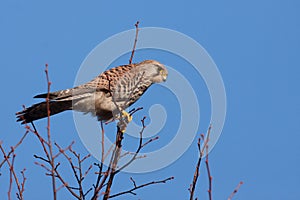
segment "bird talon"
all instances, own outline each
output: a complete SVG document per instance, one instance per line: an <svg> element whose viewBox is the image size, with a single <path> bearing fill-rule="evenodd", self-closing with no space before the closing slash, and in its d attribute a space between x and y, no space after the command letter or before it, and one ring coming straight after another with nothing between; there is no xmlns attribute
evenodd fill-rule
<svg viewBox="0 0 300 200"><path fill-rule="evenodd" d="M127 128L128 123L132 121L132 117L129 113L124 110L123 110L121 114L120 113L121 117L120 115L118 125L120 131L123 133L126 131L126 126Z"/></svg>
<svg viewBox="0 0 300 200"><path fill-rule="evenodd" d="M122 113L122 117L123 119L127 124L132 121L132 116L127 112L123 110Z"/></svg>

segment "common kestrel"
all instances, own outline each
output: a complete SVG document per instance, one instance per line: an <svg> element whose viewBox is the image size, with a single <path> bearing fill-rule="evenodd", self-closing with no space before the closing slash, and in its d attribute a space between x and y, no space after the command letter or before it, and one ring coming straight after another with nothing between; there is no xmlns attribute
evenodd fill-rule
<svg viewBox="0 0 300 200"><path fill-rule="evenodd" d="M90 113L98 118L99 121L107 121L112 119L138 100L143 94L152 84L166 81L168 71L164 65L154 60L147 60L139 63L119 66L108 70L104 72L91 81L73 88L49 93L49 98L50 116L68 110L73 110L85 113ZM21 121L23 124L47 117L47 103L45 101L33 105L20 112L16 113L17 117L17 121ZM37 95L33 98L47 98L47 93Z"/></svg>

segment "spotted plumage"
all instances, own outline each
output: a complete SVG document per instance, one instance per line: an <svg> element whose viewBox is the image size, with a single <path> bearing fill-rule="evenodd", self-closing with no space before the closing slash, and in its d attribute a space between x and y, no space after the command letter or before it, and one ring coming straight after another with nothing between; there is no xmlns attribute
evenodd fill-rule
<svg viewBox="0 0 300 200"><path fill-rule="evenodd" d="M91 81L73 88L50 93L49 95L50 115L53 115L68 110L74 110L86 113L90 113L98 118L98 120L103 121L111 120L120 109L123 110L135 103L152 84L162 82L166 80L168 73L164 65L154 60L147 60L140 63L119 66L108 70L104 72ZM22 111L17 113L17 121L21 121L23 123L27 123L42 118L47 117L47 105L45 101L40 103L32 105L32 106ZM45 94L36 95L34 98L47 98L47 93Z"/></svg>

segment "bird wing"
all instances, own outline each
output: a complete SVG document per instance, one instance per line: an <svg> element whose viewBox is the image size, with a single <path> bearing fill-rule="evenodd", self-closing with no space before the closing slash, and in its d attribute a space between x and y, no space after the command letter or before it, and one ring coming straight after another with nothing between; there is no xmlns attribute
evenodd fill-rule
<svg viewBox="0 0 300 200"><path fill-rule="evenodd" d="M107 93L113 90L121 77L128 73L132 68L136 66L136 64L132 64L128 65L124 65L113 68L110 69L104 72L89 82L70 89L62 90L54 92L51 92L49 95L49 99L58 101L73 100L81 99L85 97L89 96L95 92L103 91L103 92ZM47 98L48 94L48 93L42 93L44 94L39 94L33 97L36 98Z"/></svg>

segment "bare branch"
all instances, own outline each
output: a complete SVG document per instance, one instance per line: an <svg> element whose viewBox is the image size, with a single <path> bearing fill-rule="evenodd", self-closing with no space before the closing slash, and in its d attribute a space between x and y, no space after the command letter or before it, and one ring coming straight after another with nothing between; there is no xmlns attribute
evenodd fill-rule
<svg viewBox="0 0 300 200"><path fill-rule="evenodd" d="M51 169L47 167L43 164L38 162L35 162L33 163L43 168L50 173L46 173L49 174L51 176L52 176L51 171Z"/></svg>
<svg viewBox="0 0 300 200"><path fill-rule="evenodd" d="M136 185L136 183L131 177L130 179L133 183L134 187L133 188L126 191L121 192L113 195L109 196L109 198L113 198L121 195L127 194L131 194L136 195L133 191L137 190L138 189L151 185L163 183L167 183L166 182L174 179L174 177L171 177L167 178L163 180L157 181L153 181L140 185Z"/></svg>
<svg viewBox="0 0 300 200"><path fill-rule="evenodd" d="M228 198L228 200L232 200L233 196L238 192L240 188L243 183L242 181L241 181L234 190Z"/></svg>
<svg viewBox="0 0 300 200"><path fill-rule="evenodd" d="M190 200L193 200L194 198L194 194L195 190L199 175L199 171L202 158L201 149L201 140L199 137L197 145L198 146L199 156L196 167L193 178L192 184L191 184L189 189L190 193Z"/></svg>
<svg viewBox="0 0 300 200"><path fill-rule="evenodd" d="M64 154L65 154L65 151L70 150L73 145L74 145L75 141L72 141L71 144L64 149L60 148L60 147L57 143L53 143L58 147L59 151L53 158L54 158L54 159L58 157L59 155Z"/></svg>
<svg viewBox="0 0 300 200"><path fill-rule="evenodd" d="M208 147L209 137L210 139L210 134L212 127L212 125L210 125L207 132L206 137L206 139L204 139L204 135L202 134L201 133L201 137L204 142L201 152L202 157L203 156L205 151Z"/></svg>
<svg viewBox="0 0 300 200"><path fill-rule="evenodd" d="M101 162L100 164L96 163L93 164L96 165L97 165L99 169L98 172L96 183L94 186L94 193L93 198L96 199L97 199L98 194L102 187L102 186L99 187L100 181L102 177L103 164L105 159L106 155L104 155L104 148L105 150L104 141L104 137L105 131L103 126L103 122L102 121L100 122L101 128ZM111 150L113 145L112 145L107 153L108 154ZM103 180L101 185L103 185L104 184ZM106 178L108 175L107 173ZM110 82L108 83L110 84ZM109 86L110 89L110 85Z"/></svg>
<svg viewBox="0 0 300 200"><path fill-rule="evenodd" d="M50 89L51 83L49 77L48 68L48 64L46 64L45 67L45 71L47 83L47 95L46 99L47 111L47 141L49 145L49 153L50 159L49 159L51 167L52 180L52 184L53 198L55 200L57 199L56 184L54 172L55 168L55 160L54 162L55 157L53 155L53 151L51 138L50 125L50 114L51 116L50 109Z"/></svg>
<svg viewBox="0 0 300 200"><path fill-rule="evenodd" d="M132 64L132 62L134 55L135 51L138 38L138 34L139 30L138 25L139 27L139 21L137 21L135 25L136 31L134 43L132 53L131 51L131 56L129 60L129 64Z"/></svg>
<svg viewBox="0 0 300 200"><path fill-rule="evenodd" d="M50 163L50 156L47 149L46 144L49 148L49 143L40 135L35 126L33 122L31 122L31 124L33 128L33 131L26 123L26 129L35 134L36 136L39 140L43 148L43 150L46 156Z"/></svg>
<svg viewBox="0 0 300 200"><path fill-rule="evenodd" d="M82 162L87 159L86 158L90 157L90 154L89 154L82 159L81 158L80 154L75 152L72 148L72 146L74 143L73 141L67 148L63 149L56 143L55 144L59 150L60 153L64 155L64 156L68 161L70 165L74 175L77 182L78 186L77 190L79 190L79 198L81 199L85 199L85 194L83 188L82 182L92 167L92 165L90 165L90 166L84 174L83 175L82 168ZM78 166L75 166L71 158L71 157L68 156L66 152L68 149L77 159ZM77 198L78 198L78 195L75 196L74 193L71 192L71 194ZM56 174L58 174L57 168L55 168ZM69 186L69 191L75 188L70 188ZM63 180L62 178L59 180ZM62 183L65 185L63 181ZM78 174L79 171L79 176Z"/></svg>
<svg viewBox="0 0 300 200"><path fill-rule="evenodd" d="M50 163L50 161L40 156L34 154L34 157L37 159L39 159L45 162Z"/></svg>
<svg viewBox="0 0 300 200"><path fill-rule="evenodd" d="M113 156L113 161L111 165L109 165L110 170L111 168L109 179L107 183L106 189L104 195L103 200L107 200L109 198L110 192L114 177L115 177L116 173L115 174L116 170L117 164L119 160L122 147L123 134L118 125L118 128L116 140L116 146L113 152L112 158Z"/></svg>
<svg viewBox="0 0 300 200"><path fill-rule="evenodd" d="M149 139L146 143L144 143L142 142L143 138L142 136L144 131L146 127L145 125L145 121L146 117L143 117L142 121L141 119L142 127L142 128L140 132L139 145L136 151L133 155L133 156L128 162L118 169L115 173L119 173L121 171L129 165L135 160L136 160L137 156L141 149L150 143L160 138L158 136L154 138Z"/></svg>
<svg viewBox="0 0 300 200"><path fill-rule="evenodd" d="M24 194L23 193L25 189L25 183L27 179L25 176L25 174L26 168L24 168L21 172L22 176L22 180L23 178L21 185L21 190L20 194ZM17 194L19 197L17 198L21 199L21 195Z"/></svg>
<svg viewBox="0 0 300 200"><path fill-rule="evenodd" d="M19 141L17 143L15 146L11 147L11 149L7 154L8 159L10 156L19 145L22 144L23 141L28 134L29 132L27 129L26 131ZM0 164L0 169L2 166L6 161L6 159L4 159ZM0 146L2 143L1 141Z"/></svg>
<svg viewBox="0 0 300 200"><path fill-rule="evenodd" d="M72 189L72 187L69 187L68 183L65 181L57 170L56 168L55 170L55 176L62 182L63 186L65 186L70 193L76 198L79 200L81 200L80 196L77 195Z"/></svg>
<svg viewBox="0 0 300 200"><path fill-rule="evenodd" d="M9 169L10 175L9 175L10 177L8 193L8 199L11 200L11 193L12 189L13 177L14 166L15 154L13 154L12 161Z"/></svg>
<svg viewBox="0 0 300 200"><path fill-rule="evenodd" d="M211 124L208 130L206 139L204 143L205 146L204 145L203 150L205 147L206 152L206 159L205 161L207 172L209 184L208 194L209 196L209 200L212 200L212 178L209 165L208 152L208 146L209 148L208 144L210 135L211 128Z"/></svg>
<svg viewBox="0 0 300 200"><path fill-rule="evenodd" d="M0 149L4 157L4 159L7 164L9 168L10 176L9 188L8 193L8 199L11 199L11 194L13 179L15 183L16 183L18 191L17 195L19 195L20 199L23 200L23 192L21 188L21 186L19 182L18 178L14 169L14 162L16 155L14 152L14 148L12 147L11 149L12 153L10 154L13 154L12 161L9 160L9 158L5 152L4 147L3 149L1 142L0 144Z"/></svg>

